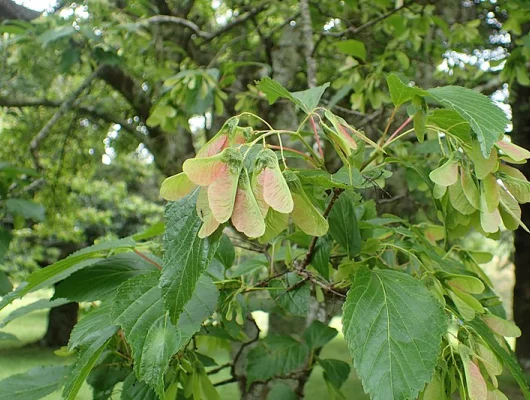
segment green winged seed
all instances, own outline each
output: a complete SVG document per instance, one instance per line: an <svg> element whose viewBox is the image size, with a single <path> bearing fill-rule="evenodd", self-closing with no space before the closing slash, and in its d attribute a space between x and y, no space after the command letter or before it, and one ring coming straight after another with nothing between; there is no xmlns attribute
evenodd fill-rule
<svg viewBox="0 0 530 400"><path fill-rule="evenodd" d="M470 204L476 209L480 209L480 193L476 183L469 170L469 169L461 167L461 183L463 191Z"/></svg>
<svg viewBox="0 0 530 400"><path fill-rule="evenodd" d="M522 223L521 218L521 210L519 205L516 199L510 194L503 189L501 189L500 193L500 197L499 210L504 226L509 230L515 230L521 225L524 229L528 231L527 227Z"/></svg>
<svg viewBox="0 0 530 400"><path fill-rule="evenodd" d="M189 194L197 185L191 181L189 179L186 174L182 172L167 178L162 183L160 191L160 196L166 200L171 201L175 201L179 200Z"/></svg>
<svg viewBox="0 0 530 400"><path fill-rule="evenodd" d="M435 183L433 190L433 197L436 199L440 199L444 196L447 191L447 187L436 184Z"/></svg>
<svg viewBox="0 0 530 400"><path fill-rule="evenodd" d="M441 186L449 186L454 184L458 179L458 164L454 156L452 155L443 165L432 171L429 175L430 179L435 183Z"/></svg>
<svg viewBox="0 0 530 400"><path fill-rule="evenodd" d="M497 165L498 161L498 157L497 152L495 148L492 149L490 156L486 159L483 155L478 145L474 145L468 153L468 155L471 159L474 165L475 170L475 174L478 179L482 179L486 177L489 173L495 172Z"/></svg>
<svg viewBox="0 0 530 400"><path fill-rule="evenodd" d="M527 180L525 176L517 169L506 165L501 165L498 170L499 174L498 174L502 181L504 185L508 190L515 198L518 202L522 204L530 202L530 184Z"/></svg>
<svg viewBox="0 0 530 400"><path fill-rule="evenodd" d="M481 181L481 205L480 210L484 212L492 213L498 207L499 203L500 195L499 190L499 186L496 179L494 175L490 174Z"/></svg>
<svg viewBox="0 0 530 400"><path fill-rule="evenodd" d="M530 158L530 151L523 148L512 143L504 141L500 141L495 143L495 144L501 151L512 159L517 162L524 161Z"/></svg>
<svg viewBox="0 0 530 400"><path fill-rule="evenodd" d="M487 233L494 233L498 231L502 221L500 214L498 209L495 209L492 213L480 212L480 224L482 229Z"/></svg>
<svg viewBox="0 0 530 400"><path fill-rule="evenodd" d="M448 280L447 279L447 284L452 287L468 293L475 294L479 294L484 291L485 287L481 280L477 278L472 276L464 275L451 274Z"/></svg>
<svg viewBox="0 0 530 400"><path fill-rule="evenodd" d="M490 313L482 316L482 319L491 330L500 335L506 337L514 337L516 338L521 336L521 331L517 325L511 321L506 320L499 317Z"/></svg>
<svg viewBox="0 0 530 400"><path fill-rule="evenodd" d="M457 182L452 185L448 187L449 194L449 198L452 205L456 210L465 215L469 215L475 212L475 207L469 202L462 189L461 183L458 179Z"/></svg>

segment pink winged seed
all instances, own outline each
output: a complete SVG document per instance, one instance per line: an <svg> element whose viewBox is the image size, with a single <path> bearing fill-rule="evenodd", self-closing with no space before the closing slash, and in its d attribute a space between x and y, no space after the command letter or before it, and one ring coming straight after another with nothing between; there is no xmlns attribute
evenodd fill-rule
<svg viewBox="0 0 530 400"><path fill-rule="evenodd" d="M262 236L265 232L265 223L259 207L249 185L244 186L246 187L238 187L233 212L231 220L235 228L247 236L252 238Z"/></svg>
<svg viewBox="0 0 530 400"><path fill-rule="evenodd" d="M202 187L199 192L196 205L196 209L199 216L203 222L203 224L198 234L199 238L204 238L210 236L219 227L220 223L215 219L209 206L208 200L207 187Z"/></svg>
<svg viewBox="0 0 530 400"><path fill-rule="evenodd" d="M166 200L171 201L175 201L179 200L184 197L192 191L197 185L189 180L185 173L180 173L165 179L161 186L160 192L160 196Z"/></svg>
<svg viewBox="0 0 530 400"><path fill-rule="evenodd" d="M200 149L196 157L199 158L211 157L219 153L226 148L229 144L229 139L227 134L223 134L213 138Z"/></svg>
<svg viewBox="0 0 530 400"><path fill-rule="evenodd" d="M263 185L263 195L265 202L275 210L282 213L291 213L293 210L293 199L288 186L281 172L280 168L277 166L274 168L265 168L261 173Z"/></svg>
<svg viewBox="0 0 530 400"><path fill-rule="evenodd" d="M229 220L233 211L237 188L238 185L239 173L233 173L227 165L223 164L226 168L223 169L222 173L217 175L216 180L209 185L208 190L208 201L213 215L218 222L223 223Z"/></svg>
<svg viewBox="0 0 530 400"><path fill-rule="evenodd" d="M260 172L253 181L252 190L262 216L264 217L268 214L269 206L264 198L264 175Z"/></svg>
<svg viewBox="0 0 530 400"><path fill-rule="evenodd" d="M220 158L214 157L208 158L195 158L186 160L183 165L183 170L190 180L196 184L202 186L207 186L211 184L221 176L225 174L229 169L228 165L222 162Z"/></svg>

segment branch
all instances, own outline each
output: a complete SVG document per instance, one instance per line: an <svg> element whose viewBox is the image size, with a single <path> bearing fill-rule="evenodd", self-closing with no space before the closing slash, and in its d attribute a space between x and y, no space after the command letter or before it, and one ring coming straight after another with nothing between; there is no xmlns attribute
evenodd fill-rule
<svg viewBox="0 0 530 400"><path fill-rule="evenodd" d="M50 133L51 129L66 112L71 109L74 103L84 90L88 88L92 82L100 72L100 68L95 69L83 82L61 105L54 115L34 137L31 141L29 146L32 157L34 161L35 167L38 170L42 169L38 159L38 149L41 143Z"/></svg>
<svg viewBox="0 0 530 400"><path fill-rule="evenodd" d="M347 33L356 34L364 30L398 12L405 8L409 8L408 7L415 2L411 0L406 2L401 6L385 13L380 16L361 25L357 27L351 27L342 31L336 32L330 32L328 31L322 32L323 35L328 36L337 37L341 37L347 34Z"/></svg>

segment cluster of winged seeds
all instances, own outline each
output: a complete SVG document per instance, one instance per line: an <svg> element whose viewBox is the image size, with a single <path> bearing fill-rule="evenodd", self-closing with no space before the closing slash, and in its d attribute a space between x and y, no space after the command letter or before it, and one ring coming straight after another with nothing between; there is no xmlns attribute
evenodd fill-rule
<svg viewBox="0 0 530 400"><path fill-rule="evenodd" d="M198 189L196 210L203 223L198 235L202 238L209 236L222 224L230 220L235 229L251 238L259 238L261 242L266 242L286 229L290 215L297 226L307 234L317 236L324 235L328 229L328 223L306 194L296 173L285 168L282 172L276 153L265 145L247 144L252 135L252 129L239 127L237 118L229 119L218 133L198 152L196 158L188 159L183 165L183 172L168 178L162 183L161 196L167 200L177 201ZM258 152L249 152L255 146L261 147Z"/></svg>

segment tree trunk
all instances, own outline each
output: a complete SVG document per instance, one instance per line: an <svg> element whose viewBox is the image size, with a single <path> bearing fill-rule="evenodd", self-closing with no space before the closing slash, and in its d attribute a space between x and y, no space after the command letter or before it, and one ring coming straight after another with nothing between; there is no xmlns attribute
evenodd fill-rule
<svg viewBox="0 0 530 400"><path fill-rule="evenodd" d="M77 322L78 312L79 307L78 303L71 303L56 307L51 309L48 318L48 325L47 330L43 338L38 342L42 346L52 348L58 348L67 345L69 340L71 331Z"/></svg>
<svg viewBox="0 0 530 400"><path fill-rule="evenodd" d="M515 233L515 254L514 258L515 268L515 281L513 303L514 319L517 325L521 328L522 336L517 340L516 349L516 353L523 367L530 369L530 270L529 266L530 262L530 235L520 227ZM514 141L519 145L526 148L530 148L530 88L514 84L511 90L512 94L513 133ZM530 204L524 204L522 207L522 220L526 226L530 226ZM521 164L521 171L528 177L530 177L530 163Z"/></svg>
<svg viewBox="0 0 530 400"><path fill-rule="evenodd" d="M9 20L24 20L29 21L34 19L38 17L40 13L17 4L11 0L0 0L0 21Z"/></svg>

